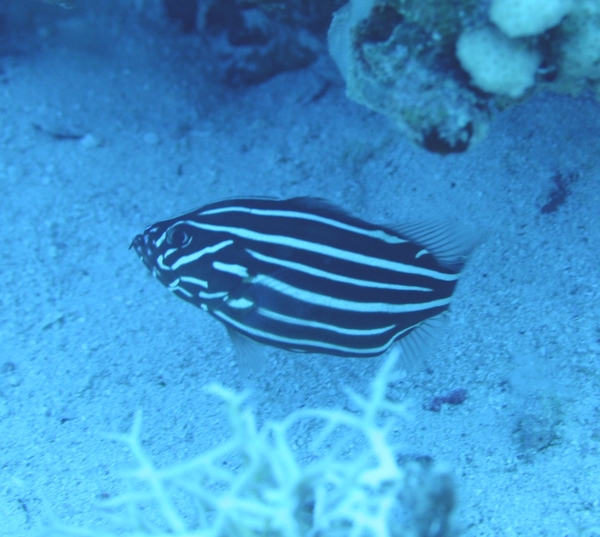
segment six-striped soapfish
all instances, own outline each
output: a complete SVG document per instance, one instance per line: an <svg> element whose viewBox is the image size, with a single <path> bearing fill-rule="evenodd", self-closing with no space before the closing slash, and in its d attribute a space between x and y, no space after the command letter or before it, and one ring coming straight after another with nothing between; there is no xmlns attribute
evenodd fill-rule
<svg viewBox="0 0 600 537"><path fill-rule="evenodd" d="M322 353L346 357L371 357L380 355L397 341L409 359L419 352L448 308L461 270L475 242L456 232L456 226L432 222L391 227L372 224L355 217L320 199L298 198L283 200L264 198L240 198L216 202L179 216L153 224L133 239L132 246L152 273L173 293L209 313L224 324L232 334L292 351Z"/></svg>

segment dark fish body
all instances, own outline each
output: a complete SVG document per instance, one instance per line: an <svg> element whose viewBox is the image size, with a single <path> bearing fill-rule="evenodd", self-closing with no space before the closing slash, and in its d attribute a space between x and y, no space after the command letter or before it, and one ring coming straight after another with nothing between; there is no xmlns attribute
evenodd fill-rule
<svg viewBox="0 0 600 537"><path fill-rule="evenodd" d="M320 200L309 198L282 199L246 198L216 202L175 218L156 223L134 238L132 246L153 274L173 293L209 313L233 331L256 341L293 351L322 353L347 357L369 357L381 355L396 341L416 335L447 310L469 247L454 239L441 225L407 225L404 232L360 220Z"/></svg>

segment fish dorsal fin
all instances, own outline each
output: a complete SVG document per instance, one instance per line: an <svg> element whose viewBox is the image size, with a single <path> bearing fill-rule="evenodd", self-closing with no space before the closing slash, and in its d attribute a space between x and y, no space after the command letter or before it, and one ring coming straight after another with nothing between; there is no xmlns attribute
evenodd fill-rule
<svg viewBox="0 0 600 537"><path fill-rule="evenodd" d="M286 200L290 207L295 207L299 210L315 212L325 213L333 217L343 217L347 219L355 219L357 218L340 207L325 199L316 197L306 196L298 197Z"/></svg>
<svg viewBox="0 0 600 537"><path fill-rule="evenodd" d="M394 344L401 349L399 360L400 365L405 369L409 371L413 371L426 361L427 358L432 352L441 339L448 325L448 313L444 312L422 322L420 325Z"/></svg>
<svg viewBox="0 0 600 537"><path fill-rule="evenodd" d="M439 263L449 268L460 271L471 253L483 238L483 233L449 219L429 219L422 221L409 221L390 226L383 226L424 247L437 259ZM291 204L301 210L324 213L332 217L343 218L349 220L359 221L357 218L334 204L324 199L315 197L306 196L286 200Z"/></svg>
<svg viewBox="0 0 600 537"><path fill-rule="evenodd" d="M471 253L483 237L482 233L466 227L451 220L426 220L419 222L408 222L392 226L394 230L406 238L424 247L445 267L460 271Z"/></svg>

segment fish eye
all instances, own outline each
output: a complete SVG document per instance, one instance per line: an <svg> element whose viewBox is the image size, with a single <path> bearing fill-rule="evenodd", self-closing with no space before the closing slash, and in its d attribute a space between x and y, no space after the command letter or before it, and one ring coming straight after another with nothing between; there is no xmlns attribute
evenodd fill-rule
<svg viewBox="0 0 600 537"><path fill-rule="evenodd" d="M166 239L168 244L172 247L178 248L185 247L191 242L191 237L186 231L174 226L167 231Z"/></svg>

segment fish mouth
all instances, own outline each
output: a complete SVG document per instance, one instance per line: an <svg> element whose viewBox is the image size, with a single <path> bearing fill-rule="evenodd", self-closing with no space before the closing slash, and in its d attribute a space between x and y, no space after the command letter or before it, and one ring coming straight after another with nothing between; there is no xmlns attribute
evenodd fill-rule
<svg viewBox="0 0 600 537"><path fill-rule="evenodd" d="M146 241L144 235L138 234L132 240L129 247L130 251L133 248L140 258L144 258L144 255L146 251Z"/></svg>
<svg viewBox="0 0 600 537"><path fill-rule="evenodd" d="M139 234L134 237L129 247L129 250L133 248L144 264L154 277L156 277L163 285L168 286L176 277L165 267L160 267L158 261L159 253L153 241L145 234Z"/></svg>
<svg viewBox="0 0 600 537"><path fill-rule="evenodd" d="M129 250L133 248L148 269L149 270L154 273L156 270L155 259L156 261L156 250L151 242L146 235L140 234L134 237L129 247Z"/></svg>

